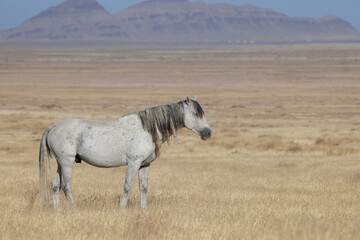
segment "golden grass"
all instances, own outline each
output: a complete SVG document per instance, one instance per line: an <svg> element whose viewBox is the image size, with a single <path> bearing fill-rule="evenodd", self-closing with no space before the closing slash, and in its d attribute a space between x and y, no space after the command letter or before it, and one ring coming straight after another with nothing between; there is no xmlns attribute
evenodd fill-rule
<svg viewBox="0 0 360 240"><path fill-rule="evenodd" d="M360 44L341 45L257 46L250 47L160 48L83 47L0 48L0 213L0 239L228 239L359 239L360 233L360 138L360 88ZM178 101L188 96L198 95L212 129L213 137L205 142L187 130L180 130L177 140L163 146L161 157L152 164L149 177L148 210L140 210L139 192L136 182L126 209L118 209L118 202L122 191L126 168L103 169L92 167L84 163L75 165L73 177L73 193L77 206L76 210L69 209L61 192L61 207L58 211L40 206L37 187L38 177L38 151L41 134L45 128L64 118L77 117L108 120L151 106Z"/></svg>

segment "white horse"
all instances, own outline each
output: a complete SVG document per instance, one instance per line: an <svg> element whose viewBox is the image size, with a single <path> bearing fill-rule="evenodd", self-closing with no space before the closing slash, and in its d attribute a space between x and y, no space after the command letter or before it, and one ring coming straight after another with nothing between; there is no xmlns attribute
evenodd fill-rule
<svg viewBox="0 0 360 240"><path fill-rule="evenodd" d="M128 165L126 175L123 194L120 203L121 208L126 206L129 194L132 188L137 172L139 173L139 187L141 195L141 207L145 208L147 204L146 199L150 163L158 157L161 145L172 136L176 137L176 131L183 126L201 136L202 141L211 137L211 129L206 119L203 111L196 98L192 100L188 99L176 103L163 105L126 115L114 121L99 121L80 119L67 119L57 123L45 130L41 138L39 158L40 180L40 194L44 203L50 202L50 187L53 191L53 203L56 208L59 204L59 193L60 187L64 192L69 203L75 206L71 191L71 180L74 163L84 161L94 166L107 168ZM51 183L49 179L50 171L50 161L51 155L55 157L58 165L57 171Z"/></svg>

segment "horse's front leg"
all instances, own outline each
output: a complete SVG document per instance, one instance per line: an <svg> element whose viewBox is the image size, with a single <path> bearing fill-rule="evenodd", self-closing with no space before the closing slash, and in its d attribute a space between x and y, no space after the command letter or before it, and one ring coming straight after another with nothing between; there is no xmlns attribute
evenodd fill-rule
<svg viewBox="0 0 360 240"><path fill-rule="evenodd" d="M141 166L139 170L139 185L141 201L140 205L142 209L147 207L147 200L146 196L148 188L148 177L150 164L146 164L148 165Z"/></svg>
<svg viewBox="0 0 360 240"><path fill-rule="evenodd" d="M141 163L141 161L129 161L128 164L124 186L124 192L121 199L120 203L120 207L125 207L127 203L128 199L128 196L131 190L137 173L140 167Z"/></svg>

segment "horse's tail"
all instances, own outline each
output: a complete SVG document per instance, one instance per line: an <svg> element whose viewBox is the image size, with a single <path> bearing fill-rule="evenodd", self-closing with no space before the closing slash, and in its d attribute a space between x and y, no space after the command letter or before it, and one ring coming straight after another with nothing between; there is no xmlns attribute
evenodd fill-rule
<svg viewBox="0 0 360 240"><path fill-rule="evenodd" d="M52 128L53 127L50 127L45 130L43 134L40 142L39 159L39 188L40 198L42 202L44 205L49 203L50 201L50 189L51 191L50 182L50 177L51 167L50 169L51 150L47 142L47 138L48 134Z"/></svg>

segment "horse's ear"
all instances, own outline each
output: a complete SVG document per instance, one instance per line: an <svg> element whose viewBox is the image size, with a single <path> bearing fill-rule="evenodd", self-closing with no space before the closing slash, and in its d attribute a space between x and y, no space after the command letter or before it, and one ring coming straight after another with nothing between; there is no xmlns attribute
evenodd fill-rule
<svg viewBox="0 0 360 240"><path fill-rule="evenodd" d="M196 95L193 100L196 101L198 97L197 95Z"/></svg>
<svg viewBox="0 0 360 240"><path fill-rule="evenodd" d="M187 97L185 101L186 105L187 104L191 101L190 100L188 96Z"/></svg>

